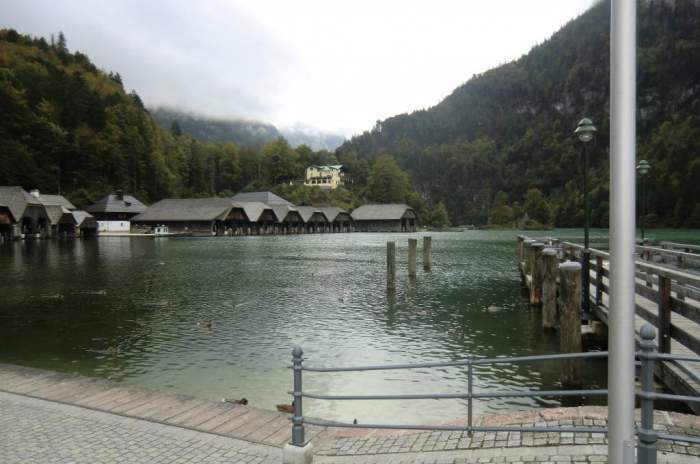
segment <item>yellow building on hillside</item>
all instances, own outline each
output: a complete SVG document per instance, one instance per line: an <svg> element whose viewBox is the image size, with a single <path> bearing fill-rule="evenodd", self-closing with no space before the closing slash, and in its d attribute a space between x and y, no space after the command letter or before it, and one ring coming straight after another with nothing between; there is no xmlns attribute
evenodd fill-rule
<svg viewBox="0 0 700 464"><path fill-rule="evenodd" d="M342 165L327 165L325 166L310 166L306 168L304 185L309 186L316 186L325 189L335 189L344 183L344 174Z"/></svg>

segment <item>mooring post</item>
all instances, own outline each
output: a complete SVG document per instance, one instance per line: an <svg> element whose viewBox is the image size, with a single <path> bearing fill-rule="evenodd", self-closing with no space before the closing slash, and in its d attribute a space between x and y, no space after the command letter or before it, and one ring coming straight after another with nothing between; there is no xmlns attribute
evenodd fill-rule
<svg viewBox="0 0 700 464"><path fill-rule="evenodd" d="M393 241L387 241L387 290L395 290L396 268L396 243Z"/></svg>
<svg viewBox="0 0 700 464"><path fill-rule="evenodd" d="M670 332L671 328L671 297L672 283L669 277L658 275L658 315L659 337L659 351L662 353L670 353L671 349L671 336Z"/></svg>
<svg viewBox="0 0 700 464"><path fill-rule="evenodd" d="M408 273L409 277L415 277L417 273L416 271L417 251L417 239L411 237L408 241Z"/></svg>
<svg viewBox="0 0 700 464"><path fill-rule="evenodd" d="M560 353L572 353L581 352L582 348L581 327L581 263L573 261L568 261L559 265L560 290L561 305L560 310ZM561 361L561 382L564 387L581 387L581 359L576 359Z"/></svg>
<svg viewBox="0 0 700 464"><path fill-rule="evenodd" d="M600 256L596 256L596 293L595 298L596 306L602 305L603 285L604 268L603 263L603 258Z"/></svg>
<svg viewBox="0 0 700 464"><path fill-rule="evenodd" d="M423 262L424 270L430 271L432 267L432 238L429 236L424 236L423 239Z"/></svg>
<svg viewBox="0 0 700 464"><path fill-rule="evenodd" d="M531 254L531 245L536 241L531 239L526 239L523 243L523 268L522 270L524 283L529 289L528 280L527 282L528 276L531 276L531 267L532 263Z"/></svg>
<svg viewBox="0 0 700 464"><path fill-rule="evenodd" d="M313 448L310 442L305 442L305 433L303 419L302 398L303 398L302 375L303 351L301 347L297 346L292 349L293 389L293 402L294 414L292 418L293 427L292 430L292 440L283 447L282 454L282 460L283 464L311 464L313 460Z"/></svg>
<svg viewBox="0 0 700 464"><path fill-rule="evenodd" d="M530 292L530 304L535 306L542 304L542 285L543 273L542 252L544 248L544 244L540 242L536 242L531 245L532 253L532 278Z"/></svg>
<svg viewBox="0 0 700 464"><path fill-rule="evenodd" d="M640 343L641 373L640 377L642 393L640 402L641 404L641 427L639 431L638 460L639 464L656 464L657 458L656 441L657 443L657 434L654 428L654 400L648 396L654 393L653 384L655 364L656 346L654 341L656 334L654 327L650 323L645 323L640 330L640 335L642 339Z"/></svg>
<svg viewBox="0 0 700 464"><path fill-rule="evenodd" d="M545 248L542 252L542 325L543 329L553 329L558 325L557 316L556 297L557 289L556 278L557 280L558 262L557 251L553 248Z"/></svg>

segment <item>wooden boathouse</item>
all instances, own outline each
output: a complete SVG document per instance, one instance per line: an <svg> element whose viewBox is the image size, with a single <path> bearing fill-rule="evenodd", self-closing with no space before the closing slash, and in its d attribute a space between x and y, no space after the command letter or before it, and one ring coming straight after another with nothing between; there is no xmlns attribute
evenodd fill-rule
<svg viewBox="0 0 700 464"><path fill-rule="evenodd" d="M269 205L275 214L276 220L274 233L285 234L296 234L300 233L303 226L303 220L298 210L294 206L286 205Z"/></svg>
<svg viewBox="0 0 700 464"><path fill-rule="evenodd" d="M11 217L16 221L12 224L10 238L37 238L48 233L49 225L49 220L44 206L39 199L26 192L22 187L16 186L0 186L0 205L4 205L11 213ZM4 221L8 221L10 217L9 214Z"/></svg>
<svg viewBox="0 0 700 464"><path fill-rule="evenodd" d="M96 221L99 232L130 232L130 220L134 217L146 211L147 206L131 195L125 195L120 189L114 193L105 196L100 199L86 208L87 212L93 215Z"/></svg>
<svg viewBox="0 0 700 464"><path fill-rule="evenodd" d="M235 223L232 231L234 235L266 235L274 233L276 221L276 216L273 210L265 203L255 201L241 202L236 201L230 203L233 207L242 210L247 221L242 224L242 229L237 228ZM240 217L236 214L236 218Z"/></svg>
<svg viewBox="0 0 700 464"><path fill-rule="evenodd" d="M355 230L363 232L416 232L416 227L417 217L415 211L407 205L403 204L373 204L371 205L363 205L353 211L351 215L354 223Z"/></svg>
<svg viewBox="0 0 700 464"><path fill-rule="evenodd" d="M164 199L152 205L144 212L131 219L131 232L149 232L155 226L167 226L170 233L183 233L201 236L224 235L228 225L232 226L236 218L230 215L234 206L230 199L222 198L193 198L188 199Z"/></svg>
<svg viewBox="0 0 700 464"><path fill-rule="evenodd" d="M304 223L303 232L306 233L324 233L330 225L330 222L323 212L318 208L310 206L299 206L297 209Z"/></svg>
<svg viewBox="0 0 700 464"><path fill-rule="evenodd" d="M353 221L352 217L348 212L336 207L319 207L318 209L324 214L330 223L330 232L336 233L347 232L353 232Z"/></svg>

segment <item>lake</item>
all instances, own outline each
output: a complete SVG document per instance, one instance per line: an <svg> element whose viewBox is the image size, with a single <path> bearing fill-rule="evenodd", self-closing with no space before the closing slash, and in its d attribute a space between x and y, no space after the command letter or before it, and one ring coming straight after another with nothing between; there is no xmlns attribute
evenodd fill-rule
<svg viewBox="0 0 700 464"><path fill-rule="evenodd" d="M303 346L308 366L331 366L458 360L470 356L510 356L558 352L558 335L541 331L539 310L529 308L519 283L515 231L433 232L433 271L424 272L420 263L422 234L337 234L286 236L199 238L106 238L78 240L16 242L0 246L0 341L0 361L91 376L213 399L246 397L250 405L272 409L278 404L292 402L286 391L291 390L290 351L295 344ZM386 394L466 391L466 368L304 375L305 390L336 394ZM305 414L342 421L424 423L464 418L466 403L460 400L329 402L307 400ZM558 363L540 363L531 365L502 365L475 369L475 389L558 389ZM559 403L556 399L500 399L474 402L476 415ZM397 240L399 261L396 295L387 295L385 287L386 240ZM406 269L407 238L419 237L419 269L416 281L408 280ZM605 361L585 363L586 388L606 385ZM698 231L651 231L650 235L698 243ZM581 230L556 230L545 234L580 239ZM593 230L592 242L605 242L607 231Z"/></svg>

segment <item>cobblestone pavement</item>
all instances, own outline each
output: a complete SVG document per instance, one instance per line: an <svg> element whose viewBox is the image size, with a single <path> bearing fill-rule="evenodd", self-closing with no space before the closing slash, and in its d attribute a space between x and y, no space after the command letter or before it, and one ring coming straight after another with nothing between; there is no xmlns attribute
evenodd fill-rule
<svg viewBox="0 0 700 464"><path fill-rule="evenodd" d="M553 455L561 454L558 449L563 448L568 456L606 453L607 441L604 434L564 432L476 432L471 437L465 432L443 432L439 431L427 432L406 431L399 432L375 430L368 433L361 429L341 429L331 439L327 436L316 445L316 455L331 456L357 456L381 454L388 455L397 453L446 452L481 450L493 454L516 448L520 454L526 448L545 457L545 452L536 450L547 448L556 450ZM558 408L510 413L479 418L474 425L478 426L563 427L572 426L607 427L607 408L589 406L574 408ZM700 419L696 416L656 411L655 416L655 428L659 431L680 435L691 435L700 436ZM676 456L689 456L696 462L700 462L700 445L693 445L687 442L658 440L659 455L666 453Z"/></svg>
<svg viewBox="0 0 700 464"><path fill-rule="evenodd" d="M249 463L281 463L281 449L218 436L72 406L0 392L0 464L106 464L127 463L131 464L188 463L216 464Z"/></svg>

